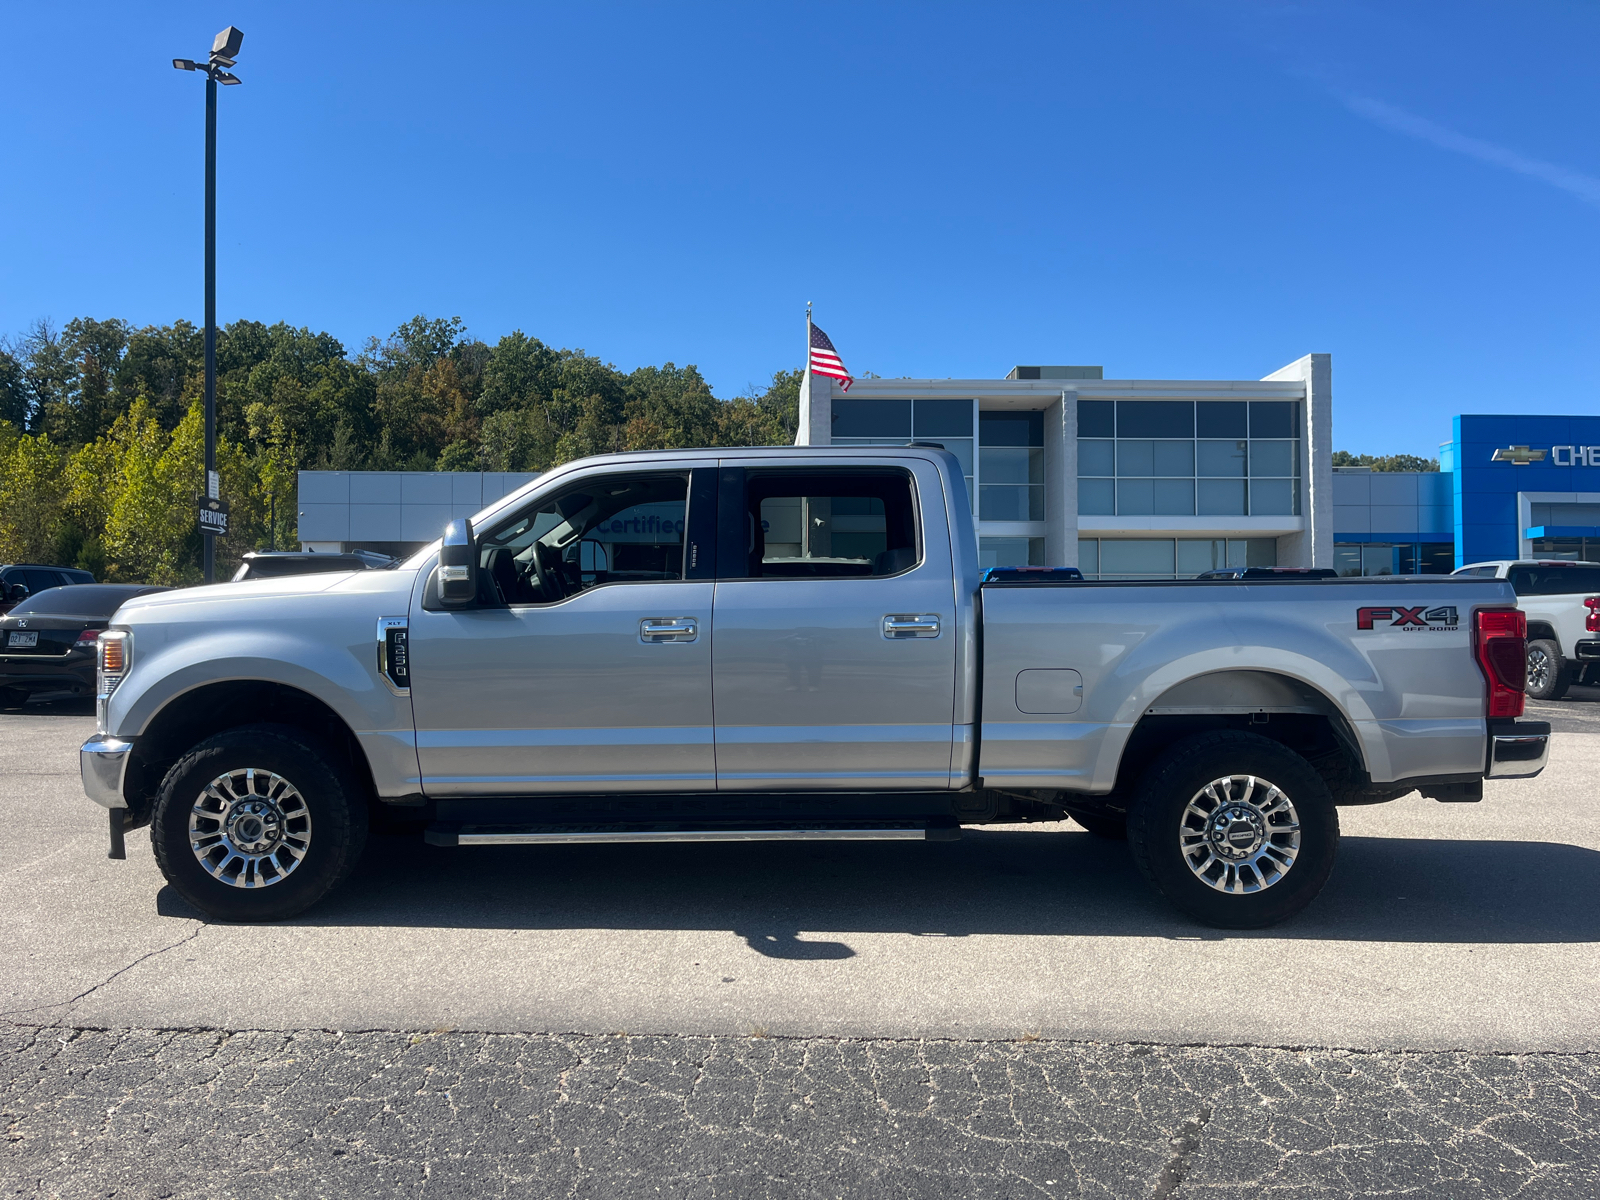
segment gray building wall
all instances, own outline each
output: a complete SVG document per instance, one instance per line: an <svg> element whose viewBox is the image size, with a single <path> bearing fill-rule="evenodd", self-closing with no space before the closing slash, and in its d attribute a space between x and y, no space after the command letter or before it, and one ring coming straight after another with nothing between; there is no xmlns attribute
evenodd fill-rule
<svg viewBox="0 0 1600 1200"><path fill-rule="evenodd" d="M1452 542L1454 538L1453 474L1449 472L1404 473L1374 472L1359 469L1331 468L1332 518L1337 542Z"/></svg>
<svg viewBox="0 0 1600 1200"><path fill-rule="evenodd" d="M467 517L536 478L538 473L302 471L298 473L298 525L301 548L325 553L362 547L392 552L418 549L440 537L444 527L452 518Z"/></svg>

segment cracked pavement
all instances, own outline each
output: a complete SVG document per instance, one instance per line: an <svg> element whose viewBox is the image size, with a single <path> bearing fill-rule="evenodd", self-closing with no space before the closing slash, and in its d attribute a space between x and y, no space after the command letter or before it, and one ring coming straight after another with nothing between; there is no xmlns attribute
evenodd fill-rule
<svg viewBox="0 0 1600 1200"><path fill-rule="evenodd" d="M1600 1190L1600 1055L1414 1054L1097 1044L441 1033L8 1030L0 1041L5 1135L0 1195L75 1197L115 1195L308 1197L372 1191L394 1196L671 1196L1252 1197L1590 1197Z"/></svg>
<svg viewBox="0 0 1600 1200"><path fill-rule="evenodd" d="M1121 847L1063 826L979 832L945 846L802 846L443 850L379 837L351 882L306 917L270 928L207 924L163 886L142 833L130 838L127 862L106 861L102 812L81 798L74 751L93 723L70 705L0 719L0 886L9 919L0 957L1 1196L322 1196L375 1187L398 1195L1019 1196L1593 1196L1599 1193L1600 831L1590 782L1600 749L1600 695L1555 712L1558 734L1551 768L1541 780L1492 782L1483 805L1445 806L1417 799L1343 812L1345 847L1328 892L1303 916L1276 930L1228 935L1187 924L1143 889Z"/></svg>

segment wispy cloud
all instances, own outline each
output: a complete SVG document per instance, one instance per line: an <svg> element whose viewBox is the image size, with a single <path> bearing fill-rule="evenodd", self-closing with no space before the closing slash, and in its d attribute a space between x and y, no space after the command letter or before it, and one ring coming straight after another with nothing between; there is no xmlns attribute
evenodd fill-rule
<svg viewBox="0 0 1600 1200"><path fill-rule="evenodd" d="M1394 106L1368 97L1340 92L1338 97L1350 111L1383 127L1427 142L1441 149L1462 154L1543 182L1569 192L1587 203L1600 207L1600 178L1537 159L1527 157L1497 144L1465 135Z"/></svg>

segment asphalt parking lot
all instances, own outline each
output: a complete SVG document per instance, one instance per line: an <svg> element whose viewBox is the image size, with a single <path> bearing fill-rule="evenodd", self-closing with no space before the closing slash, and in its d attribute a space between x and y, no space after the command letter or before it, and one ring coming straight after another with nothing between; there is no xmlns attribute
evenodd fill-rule
<svg viewBox="0 0 1600 1200"><path fill-rule="evenodd" d="M0 718L0 871L10 933L0 954L0 1008L8 1025L6 1194L101 1194L118 1179L198 1196L222 1145L278 1146L310 1172L291 1186L275 1166L242 1160L226 1179L237 1194L327 1194L344 1172L376 1172L406 1195L436 1179L484 1194L636 1193L644 1182L681 1195L1258 1195L1263 1194L1592 1195L1600 1190L1600 1004L1600 827L1591 780L1600 761L1600 693L1583 688L1562 703L1529 707L1558 730L1551 766L1541 780L1492 782L1481 805L1444 806L1418 797L1341 813L1345 839L1333 881L1311 910L1277 930L1228 935L1189 924L1144 889L1123 848L1067 826L969 831L959 843L442 849L380 836L342 891L297 921L269 928L209 925L163 885L141 832L123 863L106 860L103 814L80 796L75 751L93 724L83 705L42 703ZM156 1160L128 1147L135 1144L172 1148Z"/></svg>

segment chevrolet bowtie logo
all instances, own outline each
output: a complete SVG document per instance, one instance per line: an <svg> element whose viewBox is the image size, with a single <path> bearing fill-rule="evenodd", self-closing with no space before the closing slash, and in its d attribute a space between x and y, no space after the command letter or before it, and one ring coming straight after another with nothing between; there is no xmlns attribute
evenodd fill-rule
<svg viewBox="0 0 1600 1200"><path fill-rule="evenodd" d="M1547 457L1547 451L1543 449L1531 449L1526 445L1514 445L1507 448L1499 448L1494 451L1491 461L1510 462L1519 465L1525 465L1536 462L1541 462Z"/></svg>

